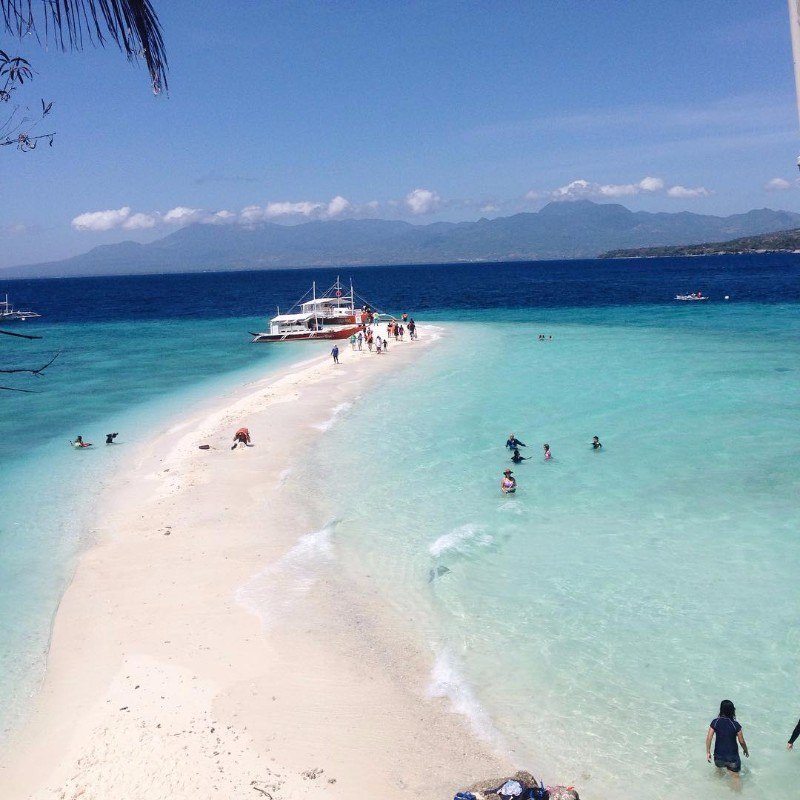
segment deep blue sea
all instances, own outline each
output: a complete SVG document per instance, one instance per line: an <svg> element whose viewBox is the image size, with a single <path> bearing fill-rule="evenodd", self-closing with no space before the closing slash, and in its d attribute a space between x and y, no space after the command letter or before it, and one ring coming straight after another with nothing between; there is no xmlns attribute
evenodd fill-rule
<svg viewBox="0 0 800 800"><path fill-rule="evenodd" d="M380 572L386 600L416 620L435 661L430 692L447 696L484 733L514 750L521 763L576 782L593 797L668 798L677 786L702 799L728 796L702 755L705 731L724 695L735 701L753 753L743 785L751 797L790 796L798 772L784 745L800 711L800 581L800 556L796 546L800 476L800 259L792 254L684 259L473 264L18 281L0 283L16 306L38 310L43 319L0 327L43 337L34 341L0 336L0 368L39 366L60 353L44 376L0 375L0 385L36 390L34 394L0 391L0 721L6 731L19 720L42 674L52 617L80 552L91 540L90 522L99 490L130 449L201 399L231 391L254 376L327 351L324 342L289 346L250 345L247 331L260 330L277 305L285 311L315 280L319 288L353 277L357 293L380 309L444 325L443 339L413 369L391 378L337 420L308 464L307 482L351 452L353 474L363 474L352 442L373 441L377 463L390 465L326 498L339 521L334 536L342 565L356 580ZM527 443L529 460L515 469L521 488L513 499L499 496L497 484L509 457L502 446L511 430ZM711 298L706 304L675 303L673 295L700 290ZM81 452L66 446L79 433L96 446ZM118 430L117 445L104 447L103 434ZM596 433L605 447L597 454L587 444ZM542 443L551 443L554 460L541 459Z"/></svg>

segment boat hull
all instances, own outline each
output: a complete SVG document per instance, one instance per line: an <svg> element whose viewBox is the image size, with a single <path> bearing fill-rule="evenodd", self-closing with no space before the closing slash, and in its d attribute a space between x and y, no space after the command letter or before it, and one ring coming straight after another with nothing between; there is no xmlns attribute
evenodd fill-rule
<svg viewBox="0 0 800 800"><path fill-rule="evenodd" d="M362 329L362 325L353 325L333 330L307 331L284 333L250 333L254 337L252 343L280 343L294 341L323 340L338 340L345 339L354 334L356 334Z"/></svg>

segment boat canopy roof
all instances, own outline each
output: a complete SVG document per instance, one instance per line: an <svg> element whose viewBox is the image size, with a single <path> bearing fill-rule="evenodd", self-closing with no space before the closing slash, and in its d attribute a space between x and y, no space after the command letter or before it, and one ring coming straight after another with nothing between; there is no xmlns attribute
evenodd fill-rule
<svg viewBox="0 0 800 800"><path fill-rule="evenodd" d="M343 295L340 297L325 296L303 302L302 307L311 306L318 306L334 304L341 305L345 304L350 305L350 299L349 295Z"/></svg>
<svg viewBox="0 0 800 800"><path fill-rule="evenodd" d="M306 321L315 317L312 311L311 313L283 314L271 318L270 322L297 322Z"/></svg>

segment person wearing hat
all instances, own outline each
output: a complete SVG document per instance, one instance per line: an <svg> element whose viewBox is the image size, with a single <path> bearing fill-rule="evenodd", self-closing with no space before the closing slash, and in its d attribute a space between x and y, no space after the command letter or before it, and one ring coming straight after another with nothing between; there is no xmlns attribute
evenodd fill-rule
<svg viewBox="0 0 800 800"><path fill-rule="evenodd" d="M503 474L503 478L501 480L501 491L505 494L515 493L517 486L515 478L513 478L513 473L511 469L506 469Z"/></svg>

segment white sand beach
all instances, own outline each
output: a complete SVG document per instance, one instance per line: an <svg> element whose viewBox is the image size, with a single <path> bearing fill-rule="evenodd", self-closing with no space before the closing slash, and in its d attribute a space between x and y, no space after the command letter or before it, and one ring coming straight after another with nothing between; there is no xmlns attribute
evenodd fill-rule
<svg viewBox="0 0 800 800"><path fill-rule="evenodd" d="M176 421L141 448L100 497L94 545L83 555L55 618L46 676L29 722L0 762L3 799L142 800L153 798L305 798L322 793L329 798L446 798L485 775L514 772L511 764L471 732L467 720L452 711L447 699L426 697L432 656L416 645L405 621L377 600L332 579L315 580L292 569L299 557L337 557L319 509L291 500L292 467L371 383L392 371L410 369L434 339L393 344L386 355L352 351L345 341L338 367L327 355L251 384ZM245 424L251 431L254 446L231 450L233 431ZM347 480L331 465L331 480Z"/></svg>

